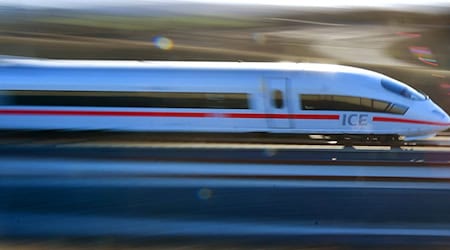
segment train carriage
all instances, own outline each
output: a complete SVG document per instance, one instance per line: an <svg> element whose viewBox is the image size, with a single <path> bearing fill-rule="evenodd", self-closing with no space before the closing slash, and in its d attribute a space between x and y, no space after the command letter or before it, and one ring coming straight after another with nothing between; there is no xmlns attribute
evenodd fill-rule
<svg viewBox="0 0 450 250"><path fill-rule="evenodd" d="M255 132L339 135L351 135L374 139L384 138L409 140L431 136L450 127L450 117L426 96L405 84L378 73L352 67L322 64L288 63L195 62L81 61L32 59L3 59L0 64L0 129L19 129L46 130L50 129L170 132L225 132L236 133Z"/></svg>

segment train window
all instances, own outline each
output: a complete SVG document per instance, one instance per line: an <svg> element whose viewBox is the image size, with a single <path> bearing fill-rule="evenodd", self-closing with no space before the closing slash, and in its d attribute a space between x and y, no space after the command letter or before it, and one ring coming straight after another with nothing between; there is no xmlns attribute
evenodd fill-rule
<svg viewBox="0 0 450 250"><path fill-rule="evenodd" d="M282 91L278 90L274 90L272 93L272 98L273 104L275 108L279 109L283 108L283 95Z"/></svg>
<svg viewBox="0 0 450 250"><path fill-rule="evenodd" d="M352 96L330 95L316 95L304 94L300 96L301 102L301 106L303 110L327 110L350 111L377 112L385 113L400 114L404 114L408 109L408 107L402 105L396 104L392 104L389 102L367 98L357 97Z"/></svg>
<svg viewBox="0 0 450 250"><path fill-rule="evenodd" d="M388 110L389 113L398 114L405 114L408 109L408 107L398 104L393 104Z"/></svg>
<svg viewBox="0 0 450 250"><path fill-rule="evenodd" d="M361 104L361 98L357 97L349 96L333 96L334 105L333 103L333 105L335 110L355 111L364 111L363 108L364 108Z"/></svg>
<svg viewBox="0 0 450 250"><path fill-rule="evenodd" d="M301 99L302 109L305 110L321 110L323 102L321 102L320 97L322 96L318 95L301 95Z"/></svg>
<svg viewBox="0 0 450 250"><path fill-rule="evenodd" d="M37 91L17 90L15 91L6 91L5 95L9 97L9 105L40 106L71 106L94 107L143 107L166 108L201 108L224 109L249 109L249 98L247 93L214 93L192 92L144 92L92 91Z"/></svg>
<svg viewBox="0 0 450 250"><path fill-rule="evenodd" d="M385 112L388 107L390 104L391 103L383 101L377 100L373 100L373 112Z"/></svg>
<svg viewBox="0 0 450 250"><path fill-rule="evenodd" d="M6 92L0 91L0 106L3 105L8 105L9 101L8 100L8 96L4 93Z"/></svg>
<svg viewBox="0 0 450 250"><path fill-rule="evenodd" d="M301 106L303 110L334 110L357 111L363 111L366 109L361 104L361 98L357 97L348 96L330 95L313 95L305 94L300 96L301 102Z"/></svg>
<svg viewBox="0 0 450 250"><path fill-rule="evenodd" d="M335 105L334 104L333 100L333 96L329 95L301 95L301 99L302 107L303 110L337 110Z"/></svg>
<svg viewBox="0 0 450 250"><path fill-rule="evenodd" d="M409 99L414 100L425 100L428 98L427 97L416 90L404 84L393 79L387 78L381 80L381 85L386 89L391 92L395 93Z"/></svg>
<svg viewBox="0 0 450 250"><path fill-rule="evenodd" d="M373 111L372 110L372 99L366 98L361 98L361 103L360 103L363 110L369 112Z"/></svg>

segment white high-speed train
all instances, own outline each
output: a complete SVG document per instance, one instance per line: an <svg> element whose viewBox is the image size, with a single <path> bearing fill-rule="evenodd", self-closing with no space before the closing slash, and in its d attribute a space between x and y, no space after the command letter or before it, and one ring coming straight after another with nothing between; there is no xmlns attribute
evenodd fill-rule
<svg viewBox="0 0 450 250"><path fill-rule="evenodd" d="M255 132L315 134L330 135L351 135L372 140L399 139L410 140L431 136L450 127L450 117L426 96L405 84L381 74L353 67L319 64L291 63L194 62L82 61L32 59L2 59L0 63L0 129L67 130L100 130L168 132L230 132L234 133Z"/></svg>

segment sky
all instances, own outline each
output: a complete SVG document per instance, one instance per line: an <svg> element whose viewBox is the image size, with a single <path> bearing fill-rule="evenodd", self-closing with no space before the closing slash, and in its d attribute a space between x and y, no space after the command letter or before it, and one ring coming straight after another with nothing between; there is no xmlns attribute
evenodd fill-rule
<svg viewBox="0 0 450 250"><path fill-rule="evenodd" d="M450 0L367 0L300 0L132 0L134 1L126 0L0 0L0 5L30 7L65 7L69 8L74 7L86 7L94 5L122 5L162 3L161 4L184 2L191 2L217 4L241 4L252 5L257 4L262 5L285 6L316 7L389 7L404 6L404 5L420 7L421 6L450 6Z"/></svg>

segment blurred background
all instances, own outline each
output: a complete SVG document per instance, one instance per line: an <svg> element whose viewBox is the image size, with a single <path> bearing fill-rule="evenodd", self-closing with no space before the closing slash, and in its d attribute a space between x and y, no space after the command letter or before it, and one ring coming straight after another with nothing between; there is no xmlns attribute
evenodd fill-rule
<svg viewBox="0 0 450 250"><path fill-rule="evenodd" d="M450 113L450 1L376 1L337 1L241 0L195 0L189 1L137 0L133 1L117 0L0 0L0 56L12 56L63 59L207 61L279 61L329 63L355 66L372 70L388 75L425 92L441 107ZM90 213L89 209L103 211L103 205L120 196L125 204L111 203L112 210L116 209L120 215L126 214L154 192L152 188L142 191L141 187L125 188L120 193L114 189L107 196L101 188L97 191L75 187L73 191L88 209L78 211L81 215ZM145 249L148 241L131 239L125 245L112 239L91 240L87 243L83 240L66 242L64 238L36 243L33 239L15 241L9 238L0 240L0 249L80 249ZM160 244L152 242L156 249L244 249L240 244L222 245L195 242L188 248L183 244L169 241ZM261 210L265 214L264 205L271 204L263 193L237 190L238 195L225 197L243 197L244 205L247 200L249 217L258 207L251 202L256 194L261 196ZM38 191L34 190L23 192L26 199L2 196L3 209L32 197L46 196L50 188ZM187 205L188 195L197 192L189 189L175 200L176 190L169 194L165 190L160 196L175 207ZM52 192L60 194L54 203L64 208L75 195L69 196L57 187ZM380 215L384 215L383 202L367 199L361 193L360 198L369 207L380 208ZM14 218L0 217L0 231L6 229L7 221L12 225L19 224ZM414 190L409 197L419 204L429 195L425 191L418 197ZM398 191L387 203L402 203L403 194ZM313 249L349 249L345 247L328 246L319 247ZM444 208L439 195L433 208ZM335 196L337 201L341 197L354 198L354 192L347 195ZM46 213L45 206L36 198L38 206ZM279 246L264 245L265 249L280 249ZM95 198L84 200L85 195L94 193ZM402 249L416 249L414 243ZM270 198L282 196L272 190L273 194ZM296 249L295 244L281 249ZM234 205L232 198L223 200ZM297 193L290 196L298 202ZM342 211L353 211L342 205ZM384 197L375 192L372 197ZM232 192L225 188L225 195ZM421 211L422 207L417 207L415 211ZM420 244L417 249L425 249Z"/></svg>
<svg viewBox="0 0 450 250"><path fill-rule="evenodd" d="M79 59L224 61L283 61L332 63L356 66L371 69L401 80L425 92L449 113L450 109L450 1L358 1L354 3L347 1L296 1L282 0L274 2L263 0L258 1L180 0L167 1L149 0L131 1L109 0L76 1L70 0L51 0L29 1L1 0L0 5L0 55L33 57Z"/></svg>

